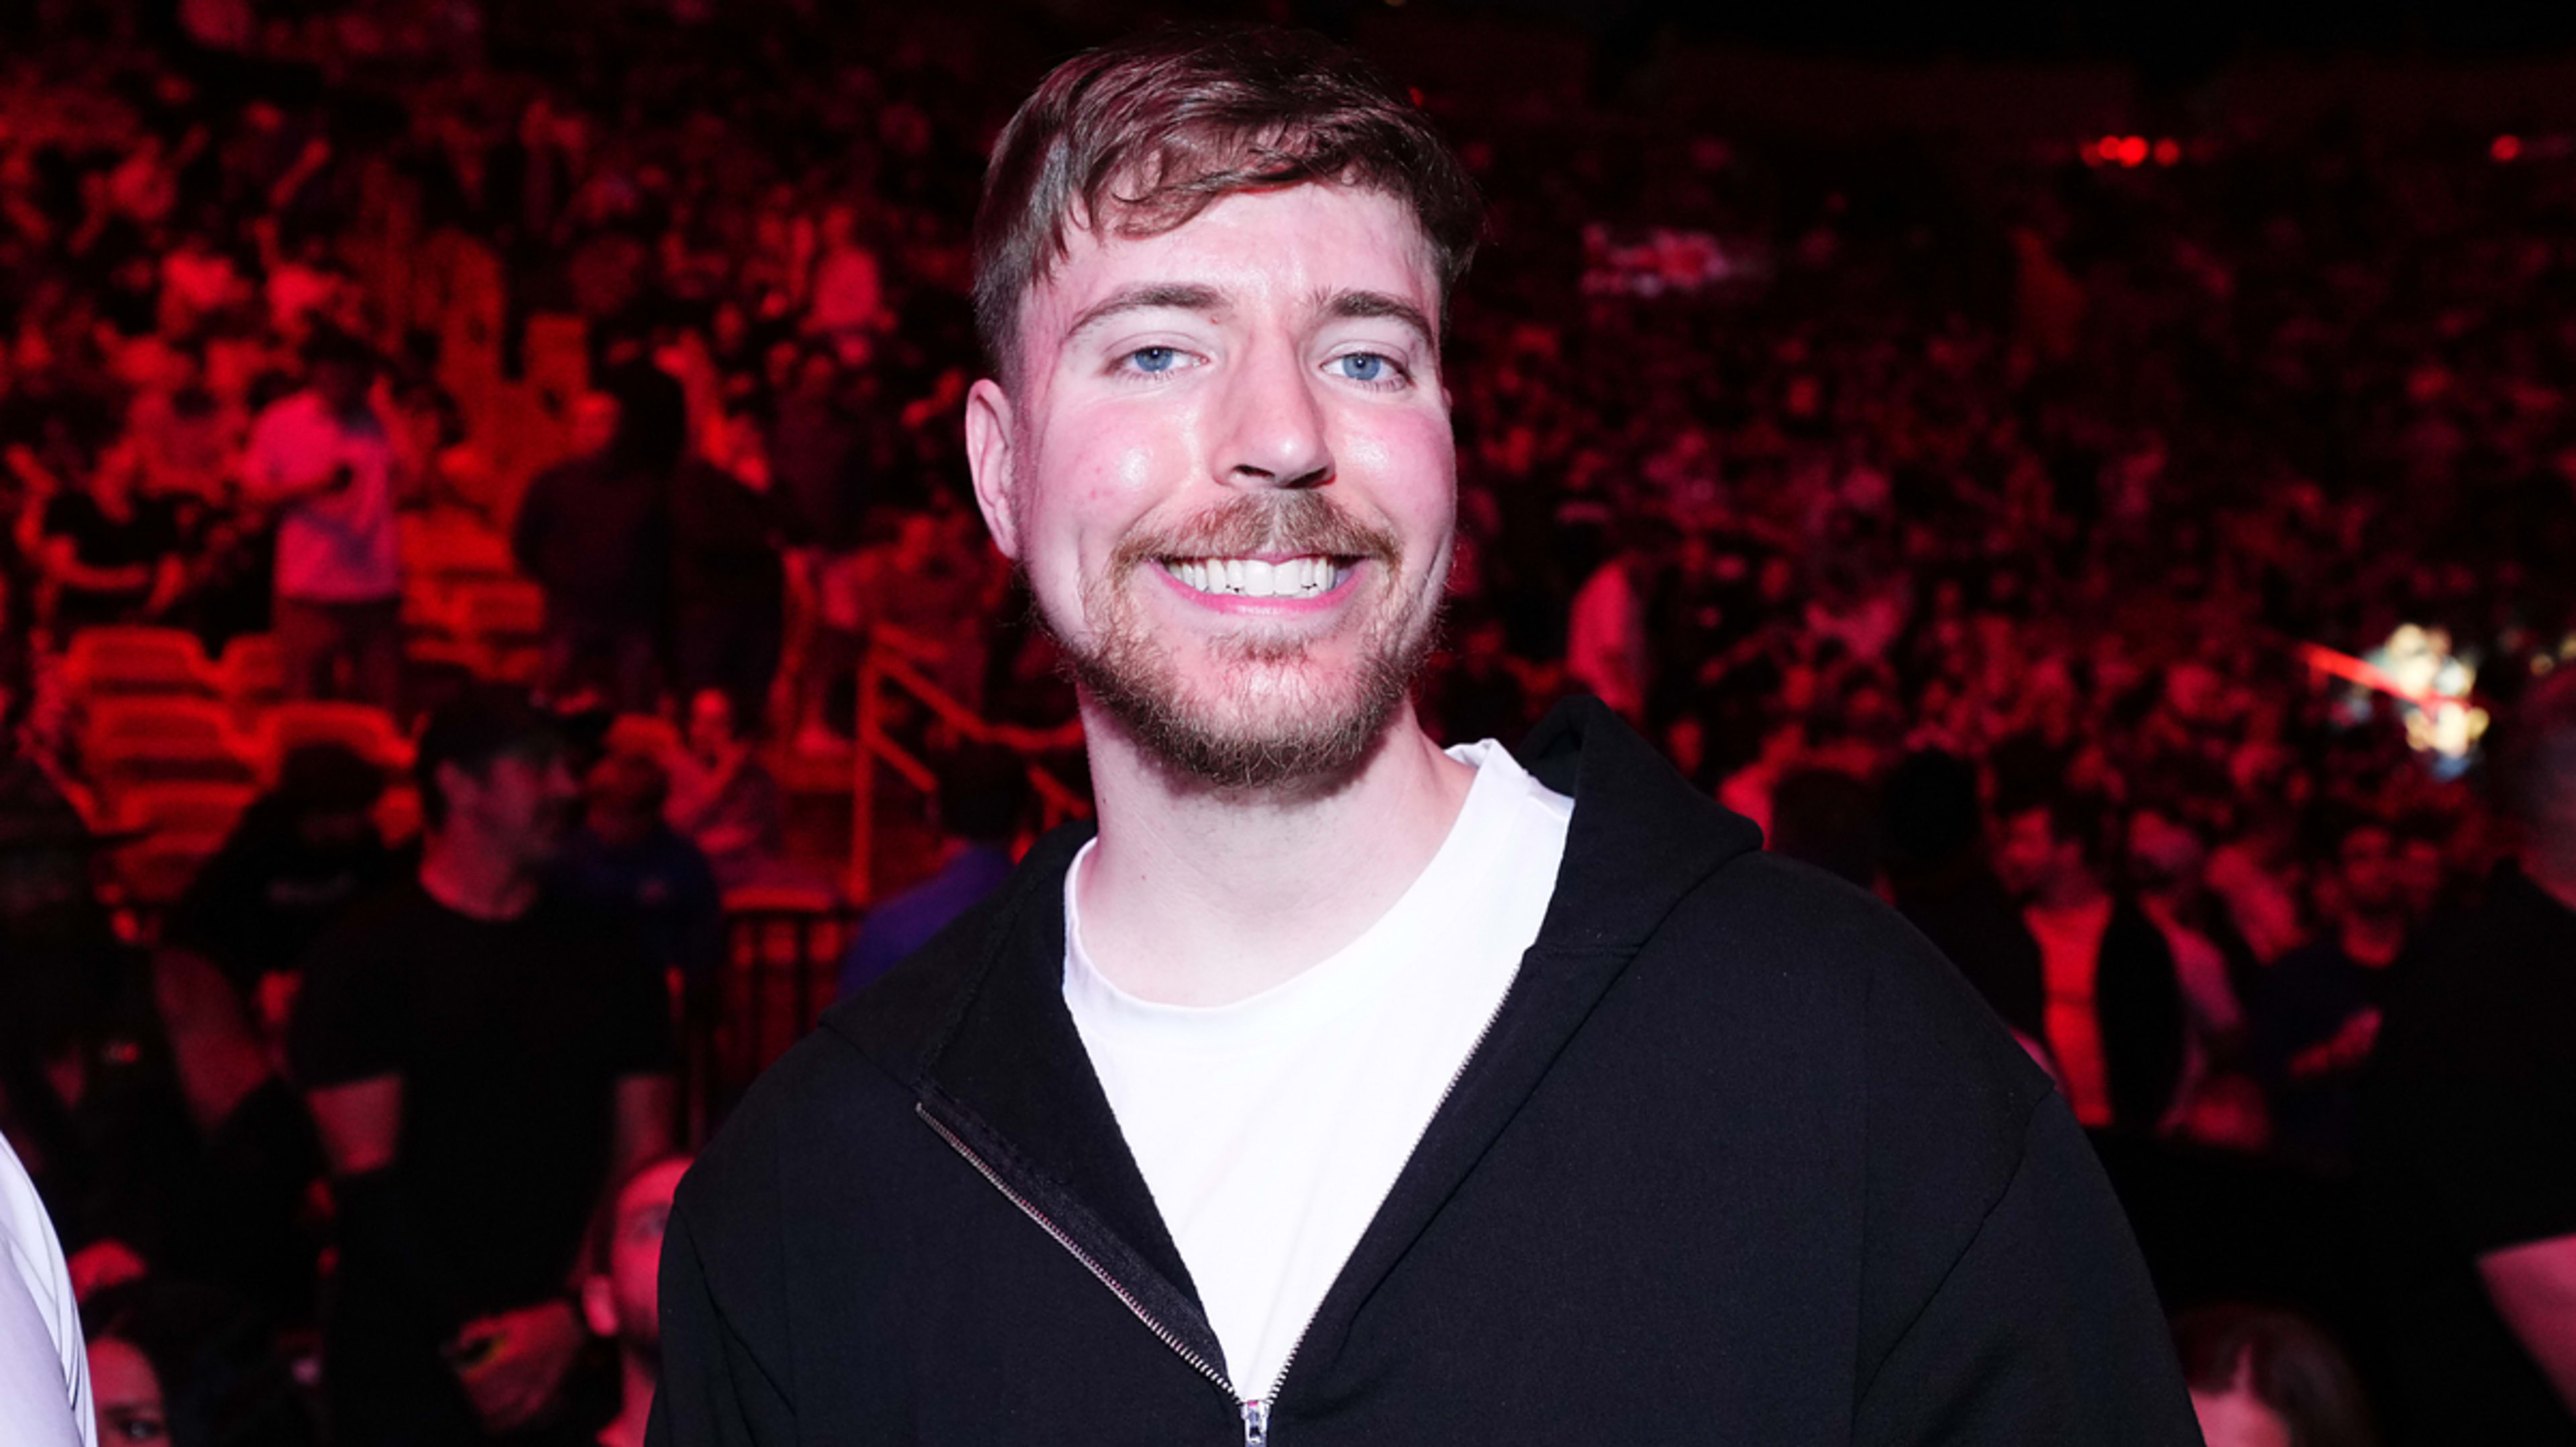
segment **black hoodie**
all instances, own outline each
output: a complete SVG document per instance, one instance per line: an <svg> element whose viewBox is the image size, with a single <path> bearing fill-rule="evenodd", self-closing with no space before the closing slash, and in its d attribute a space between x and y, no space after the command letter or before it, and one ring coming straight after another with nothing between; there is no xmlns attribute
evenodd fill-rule
<svg viewBox="0 0 2576 1447"><path fill-rule="evenodd" d="M844 1003L758 1084L680 1188L661 1268L664 1371L650 1439L657 1444L1460 1444L2197 1443L2197 1430L2156 1302L2114 1198L2066 1107L1956 972L1887 908L1823 874L1760 852L1757 830L1699 795L1597 702L1562 708L1521 751L1533 775L1576 801L1553 902L1504 1004L1332 1287L1269 1401L1224 1381L1222 1354L1062 1003L1062 879L1083 835L1064 830L1039 844L1010 883L877 986Z"/></svg>

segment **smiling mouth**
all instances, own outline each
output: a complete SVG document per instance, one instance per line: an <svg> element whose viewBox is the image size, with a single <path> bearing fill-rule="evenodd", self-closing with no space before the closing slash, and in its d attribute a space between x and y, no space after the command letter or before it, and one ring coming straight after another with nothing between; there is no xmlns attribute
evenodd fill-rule
<svg viewBox="0 0 2576 1447"><path fill-rule="evenodd" d="M1321 597L1339 587L1349 577L1356 560L1319 555L1271 559L1223 557L1163 558L1156 561L1169 575L1192 590L1212 596L1298 600Z"/></svg>

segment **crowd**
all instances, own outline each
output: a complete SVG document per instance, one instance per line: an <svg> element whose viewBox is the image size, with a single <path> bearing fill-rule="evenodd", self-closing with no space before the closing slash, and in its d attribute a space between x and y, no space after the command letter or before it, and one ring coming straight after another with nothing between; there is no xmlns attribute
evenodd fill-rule
<svg viewBox="0 0 2576 1447"><path fill-rule="evenodd" d="M765 759L847 752L856 662L880 647L1019 739L1060 746L1071 694L965 498L958 411L975 359L964 248L986 141L1056 37L1038 28L964 45L940 24L681 3L652 7L297 6L291 18L220 3L25 21L0 60L0 636L15 808L36 816L88 784L59 659L79 629L126 623L275 638L289 696L369 701L416 729L424 840L380 837L381 770L340 751L295 753L175 906L115 920L86 887L95 835L60 816L1 847L9 877L0 1121L65 1231L106 1413L151 1413L177 1442L453 1440L471 1421L632 1442L649 1376L650 1249L673 1177L666 979L718 968L724 891L780 878L786 803ZM2576 652L2575 172L2457 138L2214 130L2155 166L1924 139L1835 148L1435 94L1492 204L1492 238L1451 319L1462 528L1444 644L1422 693L1437 733L1513 741L1559 696L1595 692L1782 849L1892 898L1970 976L2094 1129L2173 1305L2260 1295L2304 1317L2197 1319L2194 1381L2223 1396L2255 1349L2327 1362L2401 1431L2403 1355L2352 1272L2377 1227L2367 1187L2379 1027L2410 967L2492 888L2510 834L2480 792L2472 726ZM545 599L533 714L407 648L405 521L434 513L483 527ZM844 976L869 979L995 879L1025 808L1017 768L970 754L944 767L939 873L863 933ZM2301 644L2366 655L2409 625L2477 674L2460 708L2319 674ZM1758 263L1711 287L1703 247L1665 285L1579 286L1606 233L1709 236ZM602 747L549 720L594 709L671 718L678 748Z"/></svg>

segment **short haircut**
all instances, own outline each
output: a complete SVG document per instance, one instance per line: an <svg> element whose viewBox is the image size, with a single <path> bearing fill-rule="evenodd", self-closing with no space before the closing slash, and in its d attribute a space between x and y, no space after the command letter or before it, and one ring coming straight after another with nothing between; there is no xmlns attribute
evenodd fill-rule
<svg viewBox="0 0 2576 1447"><path fill-rule="evenodd" d="M977 331L995 374L1009 384L1017 380L1017 328L1024 299L1068 253L1072 226L1130 239L1173 231L1231 193L1323 182L1382 192L1405 204L1422 230L1440 278L1442 301L1466 270L1483 228L1483 203L1463 167L1408 97L1343 48L1306 31L1247 27L1170 29L1086 53L1055 68L1014 115L997 141L973 231Z"/></svg>
<svg viewBox="0 0 2576 1447"><path fill-rule="evenodd" d="M439 767L451 763L480 778L494 759L509 753L539 753L564 750L566 742L561 723L535 707L518 691L495 685L475 685L432 711L415 750L414 769L424 821L433 828L444 824L448 805L438 781Z"/></svg>

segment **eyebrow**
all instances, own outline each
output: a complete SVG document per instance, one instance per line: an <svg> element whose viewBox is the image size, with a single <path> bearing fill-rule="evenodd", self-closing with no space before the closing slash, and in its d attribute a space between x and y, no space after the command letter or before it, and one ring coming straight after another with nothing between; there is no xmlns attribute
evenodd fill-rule
<svg viewBox="0 0 2576 1447"><path fill-rule="evenodd" d="M1413 304L1391 294L1367 290L1343 290L1332 293L1323 299L1322 310L1327 317L1339 320L1390 319L1414 331L1426 346L1437 346L1437 334L1426 314Z"/></svg>
<svg viewBox="0 0 2576 1447"><path fill-rule="evenodd" d="M1122 287L1080 313L1066 330L1067 339L1078 337L1103 322L1122 314L1144 310L1174 309L1215 316L1231 309L1227 297L1215 287L1191 283L1140 283Z"/></svg>

